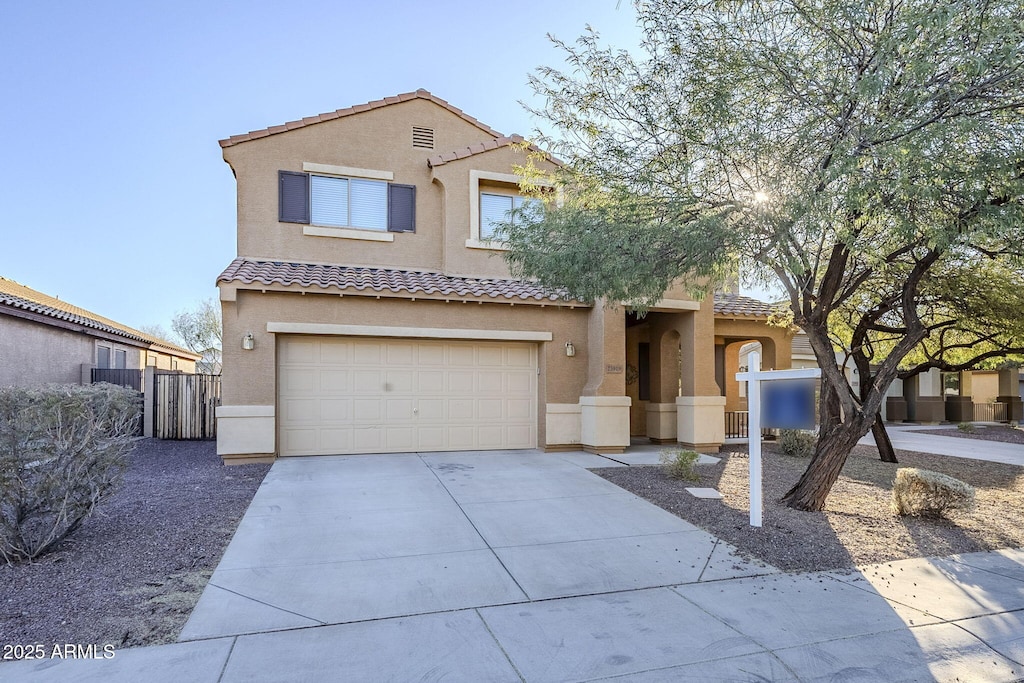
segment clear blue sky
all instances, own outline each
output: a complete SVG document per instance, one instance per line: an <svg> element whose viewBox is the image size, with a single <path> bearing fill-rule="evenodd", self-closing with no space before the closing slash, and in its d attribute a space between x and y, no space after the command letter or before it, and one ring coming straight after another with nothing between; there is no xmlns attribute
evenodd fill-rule
<svg viewBox="0 0 1024 683"><path fill-rule="evenodd" d="M225 137L423 87L502 132L528 134L539 125L517 102L532 98L526 75L541 64L561 65L562 57L546 39L546 32L571 41L590 23L614 46L633 47L638 41L634 10L628 0L562 0L528 0L491 6L454 0L359 3L342 0L287 3L178 0L164 3L98 0L86 3L7 3L0 14L0 92L4 93L0 114L0 275L132 326L160 324L168 329L171 315L217 293L213 281L235 255L235 183L216 141Z"/></svg>

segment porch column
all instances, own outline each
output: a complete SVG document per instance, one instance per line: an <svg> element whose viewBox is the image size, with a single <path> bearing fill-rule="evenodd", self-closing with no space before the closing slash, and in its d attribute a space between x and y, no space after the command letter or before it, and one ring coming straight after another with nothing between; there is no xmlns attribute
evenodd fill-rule
<svg viewBox="0 0 1024 683"><path fill-rule="evenodd" d="M941 373L936 367L926 372L918 374L918 390L915 419L919 422L930 424L937 424L945 420L945 409Z"/></svg>
<svg viewBox="0 0 1024 683"><path fill-rule="evenodd" d="M715 380L715 360L713 299L709 296L698 311L680 316L677 328L680 337L681 355L681 395L676 398L677 414L677 437L680 444L687 448L702 452L717 452L725 439L724 418L726 399Z"/></svg>
<svg viewBox="0 0 1024 683"><path fill-rule="evenodd" d="M995 402L1006 405L1006 422L1020 422L1024 417L1024 406L1020 395L1019 370L1014 368L1000 370L998 376L998 395Z"/></svg>
<svg viewBox="0 0 1024 683"><path fill-rule="evenodd" d="M684 314L652 314L650 326L650 398L646 412L646 433L651 443L677 443L677 409L675 400L679 392L679 336L674 327L677 323L676 318Z"/></svg>
<svg viewBox="0 0 1024 683"><path fill-rule="evenodd" d="M616 310L599 301L591 310L588 322L588 381L580 398L581 442L584 450L595 453L622 453L630 443L629 414L631 399L625 395L625 316L622 310Z"/></svg>

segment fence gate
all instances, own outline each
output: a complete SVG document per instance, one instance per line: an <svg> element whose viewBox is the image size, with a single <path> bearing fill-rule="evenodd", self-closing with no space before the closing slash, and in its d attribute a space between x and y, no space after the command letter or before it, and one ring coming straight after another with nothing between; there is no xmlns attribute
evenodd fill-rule
<svg viewBox="0 0 1024 683"><path fill-rule="evenodd" d="M221 375L189 374L155 374L154 379L153 403L154 427L154 437L161 439L196 440L216 438L216 407L220 404Z"/></svg>

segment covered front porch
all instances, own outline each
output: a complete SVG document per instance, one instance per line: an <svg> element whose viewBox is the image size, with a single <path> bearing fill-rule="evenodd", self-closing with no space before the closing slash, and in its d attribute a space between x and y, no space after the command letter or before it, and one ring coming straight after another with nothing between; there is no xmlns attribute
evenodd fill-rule
<svg viewBox="0 0 1024 683"><path fill-rule="evenodd" d="M630 435L635 440L644 439L657 444L678 444L685 448L708 453L716 452L730 438L745 437L746 398L743 387L735 379L743 364L745 353L759 344L764 368L785 369L791 367L791 342L793 334L789 328L769 325L770 305L747 297L718 294L715 298L713 312L709 306L700 311L653 311L642 317L630 312L626 314L626 393L630 400Z"/></svg>

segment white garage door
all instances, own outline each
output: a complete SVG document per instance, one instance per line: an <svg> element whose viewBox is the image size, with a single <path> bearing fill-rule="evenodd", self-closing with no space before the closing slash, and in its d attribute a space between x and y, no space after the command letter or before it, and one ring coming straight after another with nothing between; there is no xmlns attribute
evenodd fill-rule
<svg viewBox="0 0 1024 683"><path fill-rule="evenodd" d="M281 336L278 340L279 432L281 455L295 455L528 448L536 446L537 346L531 343L438 341L344 337Z"/></svg>

